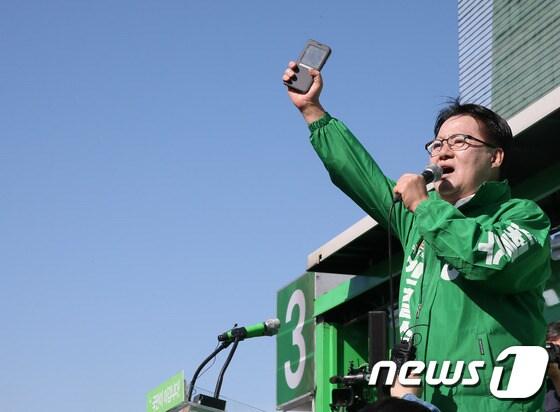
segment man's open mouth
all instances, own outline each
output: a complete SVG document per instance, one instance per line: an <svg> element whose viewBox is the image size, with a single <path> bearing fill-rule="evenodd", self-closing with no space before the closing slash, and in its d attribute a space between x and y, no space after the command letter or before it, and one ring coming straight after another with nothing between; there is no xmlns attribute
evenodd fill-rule
<svg viewBox="0 0 560 412"><path fill-rule="evenodd" d="M454 172L454 168L450 166L442 166L442 170L443 172L442 176L448 175Z"/></svg>

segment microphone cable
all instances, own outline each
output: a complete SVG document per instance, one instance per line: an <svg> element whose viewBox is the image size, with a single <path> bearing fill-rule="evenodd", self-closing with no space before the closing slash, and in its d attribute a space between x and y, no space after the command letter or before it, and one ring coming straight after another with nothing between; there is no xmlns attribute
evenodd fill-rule
<svg viewBox="0 0 560 412"><path fill-rule="evenodd" d="M212 359L210 364L207 365L200 373L198 377L200 377L202 376L210 370L215 363L217 359L218 354L216 354ZM220 343L218 343L215 348L216 351L220 345Z"/></svg>
<svg viewBox="0 0 560 412"><path fill-rule="evenodd" d="M391 324L393 331L392 337L393 343L393 348L396 344L396 336L397 332L395 324L394 303L395 305L394 294L393 282L392 259L392 229L391 222L394 209L396 203L397 202L393 201L389 211L387 233L388 235L387 240L388 256L389 284L390 313L391 317Z"/></svg>

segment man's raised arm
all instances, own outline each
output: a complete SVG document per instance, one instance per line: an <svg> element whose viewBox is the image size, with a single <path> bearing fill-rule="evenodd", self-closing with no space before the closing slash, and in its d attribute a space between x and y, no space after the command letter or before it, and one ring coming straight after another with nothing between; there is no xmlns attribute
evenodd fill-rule
<svg viewBox="0 0 560 412"><path fill-rule="evenodd" d="M309 70L314 82L309 91L304 94L288 88L288 95L295 106L301 112L311 131L311 143L327 170L333 183L347 195L368 214L385 227L388 227L389 213L393 200L393 190L396 184L384 175L374 160L357 139L343 123L329 116L320 103L319 99L323 85L322 77L317 70ZM391 225L393 232L405 243L412 221L412 215L400 203L395 205L394 214ZM283 80L287 81L296 76L297 65L291 61L283 75Z"/></svg>

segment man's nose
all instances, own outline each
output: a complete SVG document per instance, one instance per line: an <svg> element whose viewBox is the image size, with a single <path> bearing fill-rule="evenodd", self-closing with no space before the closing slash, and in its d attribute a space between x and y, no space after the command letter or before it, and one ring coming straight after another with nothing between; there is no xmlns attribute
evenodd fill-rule
<svg viewBox="0 0 560 412"><path fill-rule="evenodd" d="M454 152L451 149L447 140L445 140L442 145L441 149L439 151L436 156L439 159L446 159L450 158L454 156Z"/></svg>

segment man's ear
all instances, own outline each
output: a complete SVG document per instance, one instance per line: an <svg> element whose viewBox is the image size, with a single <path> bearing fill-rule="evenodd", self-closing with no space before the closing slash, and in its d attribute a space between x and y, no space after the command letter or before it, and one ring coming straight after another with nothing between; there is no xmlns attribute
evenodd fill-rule
<svg viewBox="0 0 560 412"><path fill-rule="evenodd" d="M495 149L493 154L491 158L491 162L492 168L499 168L503 163L505 154L504 154L504 149L499 147Z"/></svg>

